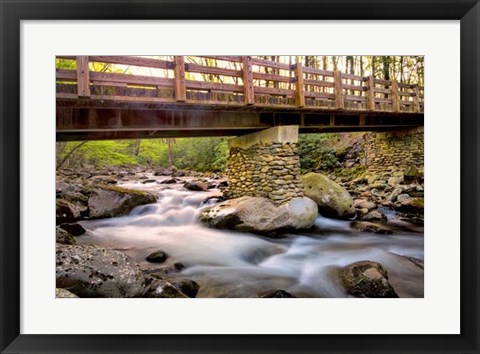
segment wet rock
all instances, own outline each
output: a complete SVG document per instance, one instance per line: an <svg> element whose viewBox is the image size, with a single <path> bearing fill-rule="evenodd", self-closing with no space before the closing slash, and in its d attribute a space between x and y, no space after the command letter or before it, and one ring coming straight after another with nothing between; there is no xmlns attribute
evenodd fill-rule
<svg viewBox="0 0 480 354"><path fill-rule="evenodd" d="M75 245L76 244L76 240L74 236L65 230L57 226L56 229L56 243L71 245Z"/></svg>
<svg viewBox="0 0 480 354"><path fill-rule="evenodd" d="M296 298L295 296L288 292L284 290L271 290L267 292L260 295L259 297L264 298Z"/></svg>
<svg viewBox="0 0 480 354"><path fill-rule="evenodd" d="M133 190L112 186L101 185L103 186L94 186L90 192L90 197L88 201L89 211L90 209L89 216L93 218L103 218L127 215L134 207L145 204L155 203L157 198L153 195L143 191Z"/></svg>
<svg viewBox="0 0 480 354"><path fill-rule="evenodd" d="M355 208L353 198L346 189L321 174L315 173L309 173L301 177L304 184L304 192L305 196L310 198L318 204L318 209L321 214L328 217L344 219L353 217L355 214Z"/></svg>
<svg viewBox="0 0 480 354"><path fill-rule="evenodd" d="M82 208L72 203L60 198L56 198L56 221L57 225L63 223L68 222L72 222L78 220L82 217Z"/></svg>
<svg viewBox="0 0 480 354"><path fill-rule="evenodd" d="M218 189L223 190L227 188L228 186L228 182L226 181L222 181L218 183L217 186Z"/></svg>
<svg viewBox="0 0 480 354"><path fill-rule="evenodd" d="M185 269L186 266L183 263L179 262L175 262L177 263L173 263L175 264L173 265L176 270L180 271L184 269Z"/></svg>
<svg viewBox="0 0 480 354"><path fill-rule="evenodd" d="M191 298L195 298L198 293L200 287L199 284L192 280L188 279L184 279L182 280L173 282L172 284L184 294Z"/></svg>
<svg viewBox="0 0 480 354"><path fill-rule="evenodd" d="M168 255L164 252L160 250L157 250L146 257L146 259L148 262L155 263L162 263L166 261L168 257Z"/></svg>
<svg viewBox="0 0 480 354"><path fill-rule="evenodd" d="M143 297L152 298L189 298L184 293L168 281L151 277L146 281L151 283L150 284L147 290L144 292Z"/></svg>
<svg viewBox="0 0 480 354"><path fill-rule="evenodd" d="M399 211L408 213L417 214L423 215L424 211L424 198L412 197L414 198L403 199L401 202L400 206L396 207Z"/></svg>
<svg viewBox="0 0 480 354"><path fill-rule="evenodd" d="M86 229L81 225L77 223L64 223L59 226L59 227L74 236L79 236L85 233L86 233Z"/></svg>
<svg viewBox="0 0 480 354"><path fill-rule="evenodd" d="M107 176L95 176L90 178L91 182L97 184L107 184L105 185L112 184L117 184L117 180L111 177Z"/></svg>
<svg viewBox="0 0 480 354"><path fill-rule="evenodd" d="M374 223L366 221L354 221L351 223L351 227L356 230L361 232L365 232L381 234L392 234L393 232L392 230L384 226Z"/></svg>
<svg viewBox="0 0 480 354"><path fill-rule="evenodd" d="M65 289L57 288L55 290L55 297L58 298L78 298L78 296L77 296L71 292Z"/></svg>
<svg viewBox="0 0 480 354"><path fill-rule="evenodd" d="M183 184L184 188L194 191L206 191L208 190L208 186L207 183L204 182L199 180L194 180L192 181L188 181Z"/></svg>
<svg viewBox="0 0 480 354"><path fill-rule="evenodd" d="M300 198L295 198L284 204L277 206L267 198L253 197L240 197L242 198L231 199L203 210L199 217L200 221L211 227L225 229L231 229L244 232L251 232L274 237L286 232L310 228L314 223L318 214L316 202L306 197Z"/></svg>
<svg viewBox="0 0 480 354"><path fill-rule="evenodd" d="M172 169L164 168L158 168L154 173L155 176L171 176L173 172Z"/></svg>
<svg viewBox="0 0 480 354"><path fill-rule="evenodd" d="M155 183L157 181L154 179L147 179L141 182L143 184Z"/></svg>
<svg viewBox="0 0 480 354"><path fill-rule="evenodd" d="M131 258L120 252L99 247L82 245L61 245L57 244L56 253L56 288L65 288L80 297L108 297L112 298L135 297L139 296L144 292L146 284L145 278L137 263L132 260Z"/></svg>
<svg viewBox="0 0 480 354"><path fill-rule="evenodd" d="M178 183L177 179L175 178L171 178L167 179L157 182L159 184L173 184Z"/></svg>
<svg viewBox="0 0 480 354"><path fill-rule="evenodd" d="M363 209L369 209L367 210L374 209L376 206L376 204L372 202L365 199L356 199L354 203L356 208Z"/></svg>
<svg viewBox="0 0 480 354"><path fill-rule="evenodd" d="M397 197L397 201L400 202L404 202L402 201L406 200L410 199L410 196L407 194L399 194Z"/></svg>
<svg viewBox="0 0 480 354"><path fill-rule="evenodd" d="M381 211L377 210L371 210L366 214L362 216L361 215L361 220L366 221L387 221L387 217Z"/></svg>
<svg viewBox="0 0 480 354"><path fill-rule="evenodd" d="M386 270L380 263L371 261L361 261L349 265L341 272L341 276L343 283L349 294L350 294L356 297L371 298L397 298L398 295L388 281L388 275Z"/></svg>

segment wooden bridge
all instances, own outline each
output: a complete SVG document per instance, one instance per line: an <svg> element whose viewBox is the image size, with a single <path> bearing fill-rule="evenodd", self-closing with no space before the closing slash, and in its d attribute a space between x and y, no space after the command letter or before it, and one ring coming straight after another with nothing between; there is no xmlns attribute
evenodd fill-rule
<svg viewBox="0 0 480 354"><path fill-rule="evenodd" d="M298 125L303 133L348 131L389 130L423 125L424 89L420 86L333 71L322 70L304 66L300 63L289 64L246 56L209 56L195 57L173 56L169 61L150 57L122 56L57 56L66 62L70 62L72 69L56 69L56 125L58 141L112 139L241 135L279 125ZM104 72L113 63L116 72ZM104 70L92 70L94 66Z"/></svg>

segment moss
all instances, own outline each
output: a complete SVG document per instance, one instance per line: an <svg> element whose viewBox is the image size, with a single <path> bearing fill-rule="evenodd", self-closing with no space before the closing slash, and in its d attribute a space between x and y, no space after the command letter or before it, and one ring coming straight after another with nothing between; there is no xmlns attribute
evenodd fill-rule
<svg viewBox="0 0 480 354"><path fill-rule="evenodd" d="M99 187L106 190L114 191L120 193L131 194L143 196L147 196L151 194L148 193L140 190L137 190L129 189L111 185L101 185L97 186Z"/></svg>

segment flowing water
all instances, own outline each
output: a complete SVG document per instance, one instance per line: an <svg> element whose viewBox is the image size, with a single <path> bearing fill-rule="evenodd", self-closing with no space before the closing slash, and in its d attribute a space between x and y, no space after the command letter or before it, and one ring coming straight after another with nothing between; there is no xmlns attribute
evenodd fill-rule
<svg viewBox="0 0 480 354"><path fill-rule="evenodd" d="M393 235L379 235L354 231L349 227L351 222L318 217L312 230L298 234L289 234L277 240L247 233L211 229L203 226L196 220L199 212L209 204L215 203L215 198L203 203L206 198L222 194L217 189L204 192L185 191L181 185L143 184L134 181L121 184L122 187L147 190L159 194L158 203L136 207L128 216L80 222L89 232L77 239L79 244L93 244L117 249L131 256L144 268L172 269L175 262L182 262L186 267L180 271L170 271L165 275L170 279L192 279L201 285L198 297L256 297L267 291L283 289L299 297L347 297L339 276L341 268L356 261L369 260L382 263L389 273L390 282L400 297L423 297L423 266L424 250L422 229L396 220L393 214L389 215L391 227L397 227ZM170 256L164 264L155 264L145 261L145 257L155 250L164 250Z"/></svg>

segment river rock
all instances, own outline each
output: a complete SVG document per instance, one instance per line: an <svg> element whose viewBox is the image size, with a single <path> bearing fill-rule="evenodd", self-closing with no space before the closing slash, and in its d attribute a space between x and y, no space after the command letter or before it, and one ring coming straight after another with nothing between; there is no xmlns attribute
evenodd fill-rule
<svg viewBox="0 0 480 354"><path fill-rule="evenodd" d="M370 211L364 215L361 216L361 220L366 221L387 221L387 218L385 214L378 210L372 210Z"/></svg>
<svg viewBox="0 0 480 354"><path fill-rule="evenodd" d="M386 227L372 222L366 221L354 221L351 223L351 227L356 230L361 232L365 232L381 234L392 234L393 232L392 230Z"/></svg>
<svg viewBox="0 0 480 354"><path fill-rule="evenodd" d="M56 229L56 243L71 245L75 245L76 244L76 240L74 236L65 230L57 226Z"/></svg>
<svg viewBox="0 0 480 354"><path fill-rule="evenodd" d="M181 279L183 280L173 282L172 284L184 294L191 298L195 298L198 293L200 287L199 284L192 280L188 279Z"/></svg>
<svg viewBox="0 0 480 354"><path fill-rule="evenodd" d="M59 226L59 227L74 236L79 236L85 233L86 233L86 229L81 225L77 223L64 223Z"/></svg>
<svg viewBox="0 0 480 354"><path fill-rule="evenodd" d="M388 275L386 270L380 263L371 261L361 261L349 265L341 272L341 276L343 283L349 294L350 294L356 297L371 298L397 298L398 295L388 281Z"/></svg>
<svg viewBox="0 0 480 354"><path fill-rule="evenodd" d="M400 206L397 207L398 210L402 212L423 215L424 211L424 198L412 197L414 198L408 198L404 199L400 202Z"/></svg>
<svg viewBox="0 0 480 354"><path fill-rule="evenodd" d="M307 197L295 198L284 204L277 206L267 198L255 197L240 197L242 198L231 199L203 210L199 217L202 222L211 227L263 234L269 236L276 236L285 232L310 228L314 223L318 215L317 206L314 201Z"/></svg>
<svg viewBox="0 0 480 354"><path fill-rule="evenodd" d="M143 297L152 298L189 298L184 293L171 283L165 280L151 277L153 278L148 279L147 282L150 282L149 288L144 292Z"/></svg>
<svg viewBox="0 0 480 354"><path fill-rule="evenodd" d="M301 177L304 184L304 192L305 196L315 201L318 205L319 212L323 215L329 217L344 219L350 218L355 215L355 205L352 197L346 189L321 174L315 173L309 173Z"/></svg>
<svg viewBox="0 0 480 354"><path fill-rule="evenodd" d="M164 252L159 250L157 251L156 251L147 256L146 259L148 262L155 263L162 263L166 261L168 257L168 255Z"/></svg>
<svg viewBox="0 0 480 354"><path fill-rule="evenodd" d="M153 195L143 191L134 190L111 186L102 185L102 186L94 186L90 192L90 197L88 201L89 211L89 216L93 218L105 218L126 215L135 207L139 205L147 204L156 202L156 197Z"/></svg>
<svg viewBox="0 0 480 354"><path fill-rule="evenodd" d="M173 172L172 169L165 168L159 167L154 173L155 176L171 176Z"/></svg>
<svg viewBox="0 0 480 354"><path fill-rule="evenodd" d="M363 209L369 209L367 210L374 209L376 206L376 204L372 202L365 199L356 199L354 202L356 208Z"/></svg>
<svg viewBox="0 0 480 354"><path fill-rule="evenodd" d="M87 208L83 208L75 204L60 198L56 198L56 221L57 225L59 224L71 222L79 220L82 216L82 212Z"/></svg>
<svg viewBox="0 0 480 354"><path fill-rule="evenodd" d="M208 189L208 184L202 181L198 180L194 180L192 181L188 181L183 184L184 188L194 191L207 191Z"/></svg>
<svg viewBox="0 0 480 354"><path fill-rule="evenodd" d="M259 297L264 298L296 298L295 296L288 292L284 290L270 290L272 291L268 291L260 295Z"/></svg>
<svg viewBox="0 0 480 354"><path fill-rule="evenodd" d="M137 263L129 257L121 252L94 246L78 245L74 246L70 245L57 245L56 254L56 288L65 288L80 297L120 298L127 297L138 297L144 292L146 284L145 278Z"/></svg>
<svg viewBox="0 0 480 354"><path fill-rule="evenodd" d="M58 298L78 298L78 296L67 290L66 289L56 288L55 291L55 297Z"/></svg>

